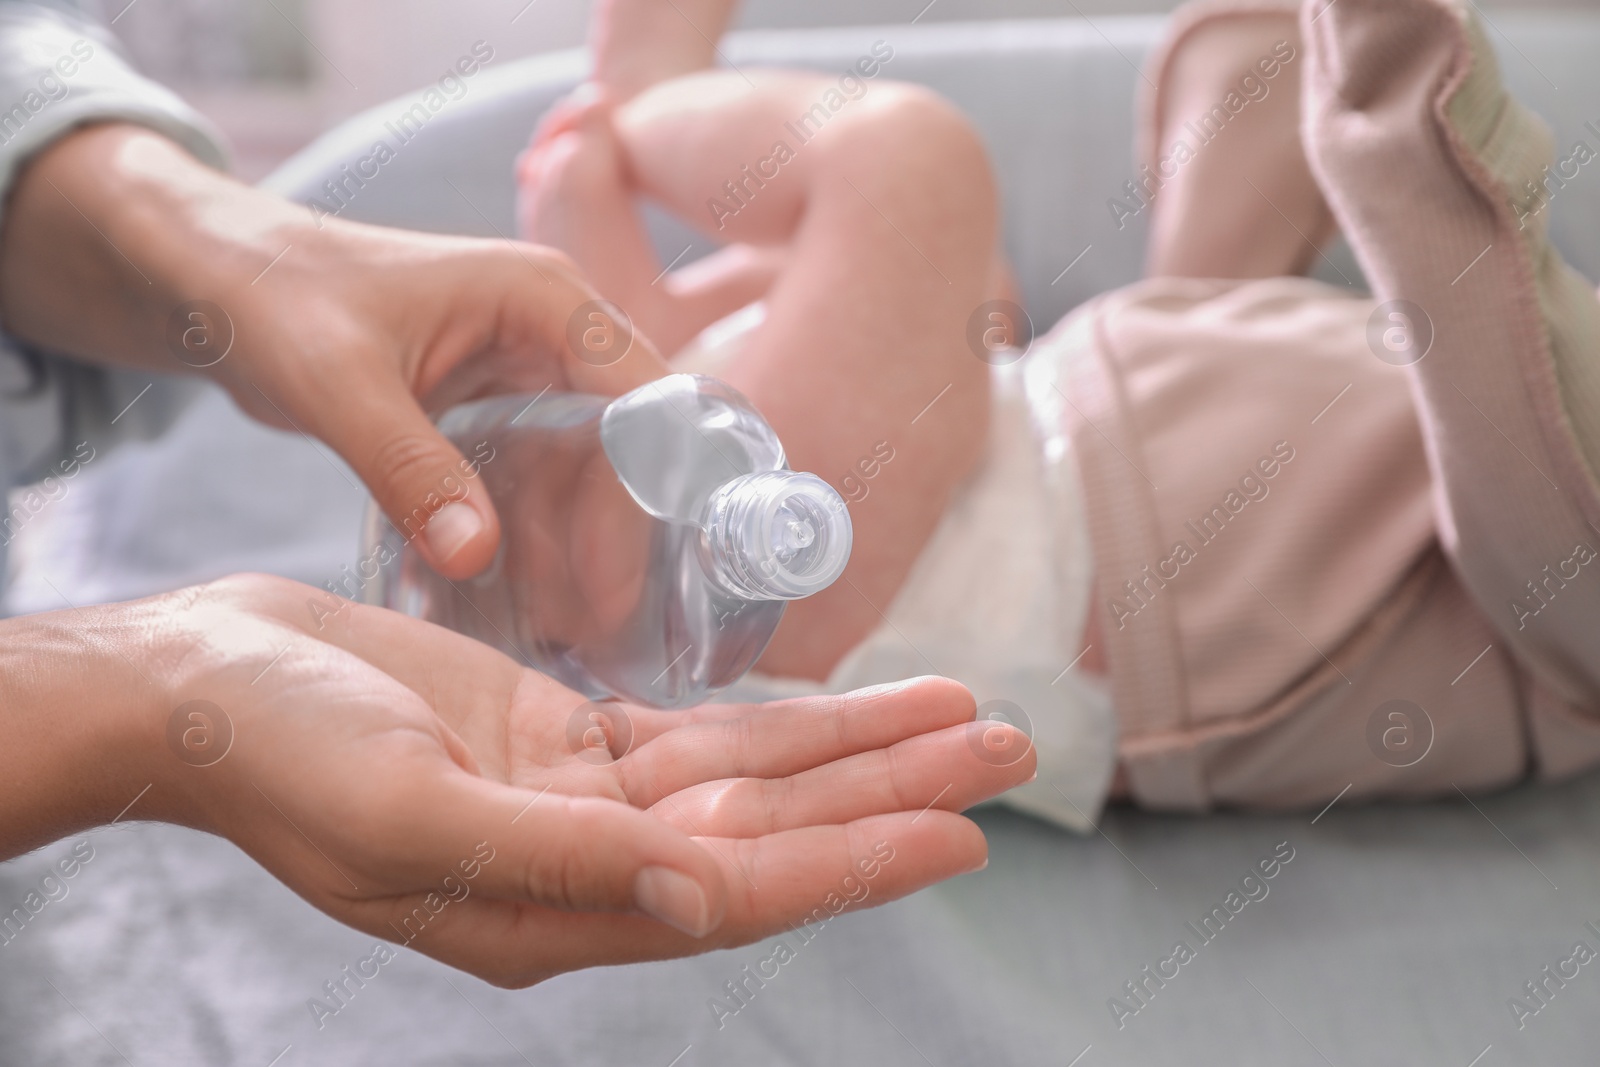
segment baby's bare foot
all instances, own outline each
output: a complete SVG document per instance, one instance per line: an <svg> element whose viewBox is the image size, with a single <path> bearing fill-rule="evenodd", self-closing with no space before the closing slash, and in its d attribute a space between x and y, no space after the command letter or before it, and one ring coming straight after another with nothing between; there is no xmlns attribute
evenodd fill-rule
<svg viewBox="0 0 1600 1067"><path fill-rule="evenodd" d="M715 278L702 278L706 269L687 268L685 280L666 274L639 217L624 154L611 121L611 106L604 90L592 85L554 107L517 163L519 232L527 240L564 250L605 298L618 305L663 354L672 355L711 322L763 294L774 272L771 255L736 257L732 263L724 253L709 258L723 266Z"/></svg>
<svg viewBox="0 0 1600 1067"><path fill-rule="evenodd" d="M612 108L607 91L592 83L552 107L517 163L519 231L525 239L566 251L601 294L619 306L664 355L671 356L709 324L765 294L781 268L787 249L733 245L672 273L665 272L639 217L625 152L612 123Z"/></svg>
<svg viewBox="0 0 1600 1067"><path fill-rule="evenodd" d="M591 23L590 42L594 57L593 78L606 87L617 104L662 81L711 67L717 44L731 17L737 0L598 0Z"/></svg>
<svg viewBox="0 0 1600 1067"><path fill-rule="evenodd" d="M590 86L552 109L517 163L519 228L523 238L566 251L605 297L619 305L654 340L659 296L650 291L660 266L642 228L610 118L610 103L604 92Z"/></svg>

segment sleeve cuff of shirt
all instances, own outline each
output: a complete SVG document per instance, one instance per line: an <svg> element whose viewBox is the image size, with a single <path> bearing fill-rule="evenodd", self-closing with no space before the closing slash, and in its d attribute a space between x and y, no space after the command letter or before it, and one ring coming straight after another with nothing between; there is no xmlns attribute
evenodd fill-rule
<svg viewBox="0 0 1600 1067"><path fill-rule="evenodd" d="M29 3L0 3L0 204L4 201L22 165L34 154L77 127L93 123L122 121L143 125L174 140L206 164L223 168L227 157L217 130L175 94L132 70L110 35L89 19Z"/></svg>
<svg viewBox="0 0 1600 1067"><path fill-rule="evenodd" d="M175 94L136 73L121 54L113 38L88 17L38 4L0 1L0 222L2 226L11 186L27 159L77 127L100 122L128 122L145 126L174 140L204 163L223 169L227 157L216 129ZM14 480L34 476L67 440L95 433L114 440L104 413L132 398L143 383L129 375L44 356L28 359L0 329L0 505ZM7 526L0 533L0 588L5 584L5 547L16 533ZM186 396L181 383L161 381L158 395ZM179 404L158 405L152 397L144 407L168 416ZM132 419L118 431L135 430Z"/></svg>

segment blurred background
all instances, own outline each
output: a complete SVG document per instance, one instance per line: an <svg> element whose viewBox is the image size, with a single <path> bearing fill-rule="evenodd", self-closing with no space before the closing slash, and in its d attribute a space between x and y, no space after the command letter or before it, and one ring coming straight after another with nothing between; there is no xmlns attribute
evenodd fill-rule
<svg viewBox="0 0 1600 1067"><path fill-rule="evenodd" d="M104 17L143 71L179 91L227 133L235 151L235 169L244 179L258 179L323 130L354 113L435 79L480 38L494 48L495 63L582 44L591 0L131 0L96 0ZM746 0L739 25L752 28L963 20L984 18L1097 16L1166 12L1178 6L1178 0L932 0ZM1496 10L1591 7L1597 0L1482 0L1491 18Z"/></svg>

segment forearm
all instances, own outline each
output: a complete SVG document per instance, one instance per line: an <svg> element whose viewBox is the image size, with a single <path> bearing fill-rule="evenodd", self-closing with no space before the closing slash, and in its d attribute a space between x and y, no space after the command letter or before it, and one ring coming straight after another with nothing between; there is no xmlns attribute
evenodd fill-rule
<svg viewBox="0 0 1600 1067"><path fill-rule="evenodd" d="M65 354L168 371L185 369L167 344L168 321L180 304L201 298L226 306L227 294L245 289L284 247L317 231L303 210L238 182L202 164L173 142L142 127L111 123L76 131L42 152L20 174L12 190L0 236L0 318L12 335Z"/></svg>
<svg viewBox="0 0 1600 1067"><path fill-rule="evenodd" d="M421 543L432 564L455 579L476 574L492 559L499 532L492 506L472 482L447 522L432 524L455 492L464 459L433 427L426 413L487 392L559 387L617 395L666 372L653 347L640 336L625 358L600 368L580 360L565 344L568 322L595 292L548 250L485 239L418 233L334 219L313 220L310 211L211 170L165 139L137 127L109 125L81 130L36 157L16 184L0 227L0 315L11 334L69 355L172 372L192 367L227 390L246 413L278 428L297 430L325 441L351 465L395 524L431 529Z"/></svg>
<svg viewBox="0 0 1600 1067"><path fill-rule="evenodd" d="M169 817L174 793L157 782L162 748L159 677L149 660L150 607L138 604L48 613L0 622L0 716L4 740L0 745L0 860L27 852L71 833L112 821L127 809L125 818Z"/></svg>

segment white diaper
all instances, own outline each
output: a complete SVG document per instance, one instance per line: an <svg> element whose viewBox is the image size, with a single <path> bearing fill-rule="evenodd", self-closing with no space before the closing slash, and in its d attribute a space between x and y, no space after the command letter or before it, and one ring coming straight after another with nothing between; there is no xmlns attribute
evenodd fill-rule
<svg viewBox="0 0 1600 1067"><path fill-rule="evenodd" d="M1015 721L1015 711L986 703L1003 700L1020 709L1038 752L1038 779L1000 797L1004 803L1081 832L1090 832L1109 785L1115 761L1116 723L1107 687L1072 663L1081 644L1094 571L1080 480L1061 417L1065 402L1058 388L1071 353L1062 346L1041 345L1016 365L992 368L992 418L987 452L975 474L955 493L950 507L886 613L886 621L847 654L824 683L751 674L724 693L723 700L756 701L839 691L936 672L959 681L971 689L981 708ZM714 374L765 316L758 302L711 326L674 359L676 369Z"/></svg>

